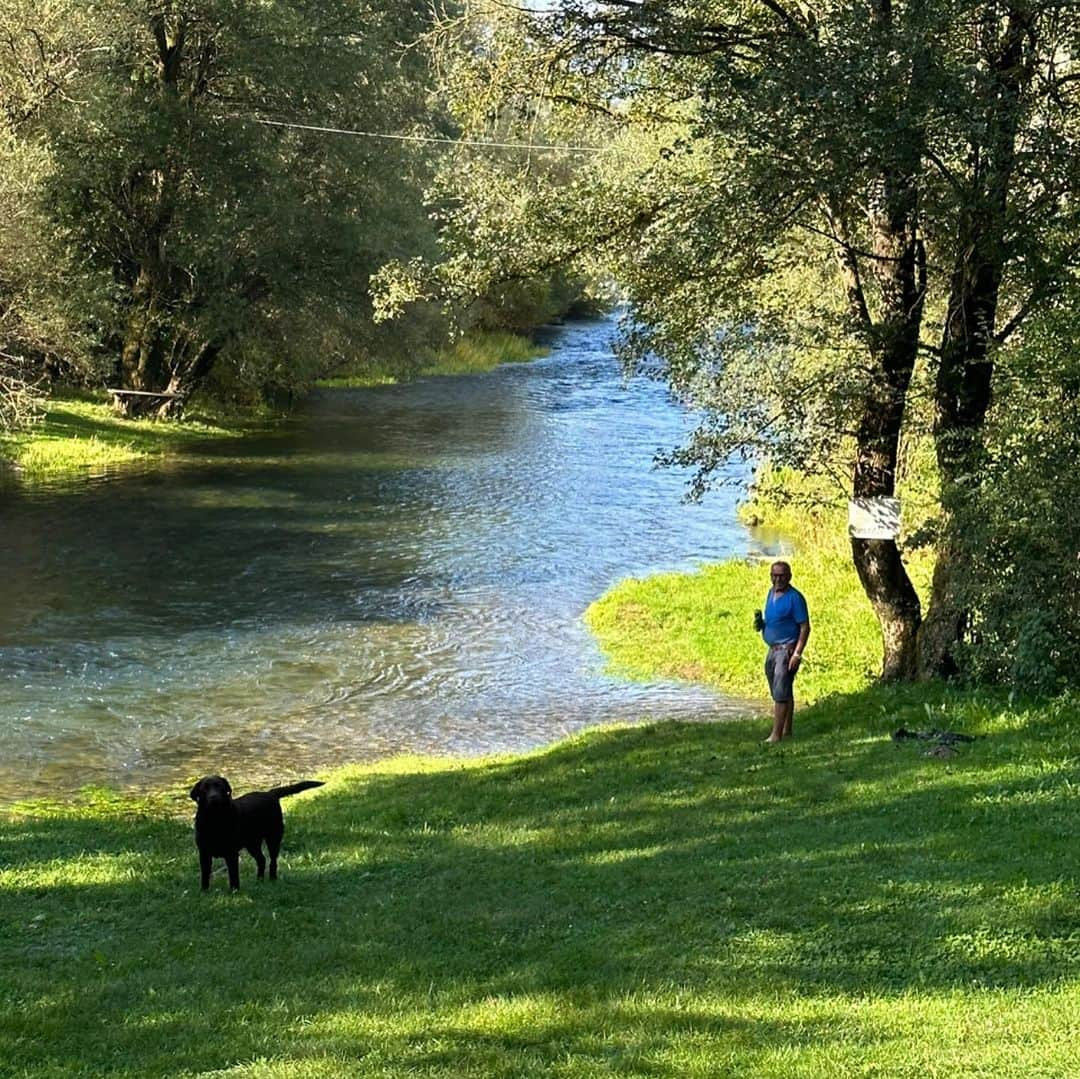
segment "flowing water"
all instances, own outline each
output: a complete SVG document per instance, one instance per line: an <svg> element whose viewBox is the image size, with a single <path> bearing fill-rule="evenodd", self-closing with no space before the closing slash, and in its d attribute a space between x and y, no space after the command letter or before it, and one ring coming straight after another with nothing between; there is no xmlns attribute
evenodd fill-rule
<svg viewBox="0 0 1080 1079"><path fill-rule="evenodd" d="M273 439L205 445L147 470L128 470L63 486L0 491L0 798L69 794L88 784L147 789L181 783L200 773L223 772L240 788L308 776L324 766L406 752L470 755L535 747L589 725L664 716L722 718L746 707L689 684L636 684L611 676L581 617L589 603L622 577L683 568L753 550L754 543L734 517L735 492L721 489L699 506L682 502L686 474L652 467L655 453L680 443L688 422L656 383L623 380L610 348L613 323L600 319L556 330L548 358L476 376L425 379L402 386L318 393L304 412Z"/></svg>

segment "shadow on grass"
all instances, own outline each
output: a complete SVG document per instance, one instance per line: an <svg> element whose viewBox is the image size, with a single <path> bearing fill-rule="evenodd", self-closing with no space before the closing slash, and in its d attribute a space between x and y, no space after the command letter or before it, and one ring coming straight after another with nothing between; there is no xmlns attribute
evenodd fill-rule
<svg viewBox="0 0 1080 1079"><path fill-rule="evenodd" d="M990 734L952 762L929 760L887 740L905 700L872 692L807 710L800 718L805 740L779 752L761 748L751 725L662 725L595 733L538 756L502 763L404 774L345 772L320 793L289 801L283 880L257 885L250 859L243 862L241 895L229 896L219 875L209 896L198 893L196 857L186 824L133 816L12 818L0 830L1 902L8 929L4 960L6 1056L25 1061L26 1073L156 1075L223 1067L257 1059L353 1061L374 1073L510 1075L551 1072L573 1057L583 1074L686 1075L688 1053L728 1054L745 1064L799 1044L870 1043L887 1034L839 1022L840 998L865 999L1049 987L1068 978L1080 954L1080 922L1074 901L1077 860L1069 823L1075 814L1077 764L1066 751L1076 707L1032 715L1027 725L982 719L977 708L948 716ZM789 1019L781 1001L819 998L817 1016Z"/></svg>

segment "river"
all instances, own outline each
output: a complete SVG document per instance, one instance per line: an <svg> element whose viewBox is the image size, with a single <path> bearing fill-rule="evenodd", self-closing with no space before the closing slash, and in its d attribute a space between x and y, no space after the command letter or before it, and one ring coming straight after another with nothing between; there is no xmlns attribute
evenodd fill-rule
<svg viewBox="0 0 1080 1079"><path fill-rule="evenodd" d="M656 382L623 379L609 347L615 324L598 319L554 330L549 357L475 376L424 379L398 386L320 392L275 438L206 444L159 464L51 486L0 490L0 799L69 795L90 784L131 790L170 787L209 771L227 774L239 789L308 776L327 766L403 753L473 755L529 749L595 724L670 716L712 720L745 711L745 706L690 684L633 683L611 676L581 617L588 604L621 578L695 566L755 549L735 515L736 490L719 489L698 506L682 501L687 474L652 466L655 453L680 443L689 421Z"/></svg>

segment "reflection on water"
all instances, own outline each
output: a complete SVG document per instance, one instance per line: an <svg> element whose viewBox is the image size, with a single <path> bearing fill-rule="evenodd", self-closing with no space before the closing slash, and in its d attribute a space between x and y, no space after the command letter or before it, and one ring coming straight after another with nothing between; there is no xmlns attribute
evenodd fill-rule
<svg viewBox="0 0 1080 1079"><path fill-rule="evenodd" d="M734 492L719 492L698 507L681 502L685 476L652 467L653 454L680 441L686 422L658 385L623 381L609 347L611 323L602 320L562 329L549 358L483 375L318 395L282 438L201 448L160 468L85 482L77 489L0 492L0 788L5 798L72 791L90 783L142 787L181 782L201 772L224 771L240 787L312 773L321 766L401 752L475 754L537 746L585 726L664 714L710 719L741 708L696 686L631 684L609 677L580 617L588 604L621 577L677 568L747 550L749 539L734 518Z"/></svg>

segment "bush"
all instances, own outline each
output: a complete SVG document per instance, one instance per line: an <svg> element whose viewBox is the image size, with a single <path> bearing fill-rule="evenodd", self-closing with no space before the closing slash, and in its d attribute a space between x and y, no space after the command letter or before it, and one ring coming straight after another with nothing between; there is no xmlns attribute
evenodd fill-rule
<svg viewBox="0 0 1080 1079"><path fill-rule="evenodd" d="M16 361L0 352L0 432L16 430L26 428L39 418L42 401L37 384L27 379L26 373Z"/></svg>
<svg viewBox="0 0 1080 1079"><path fill-rule="evenodd" d="M1080 358L1072 351L1069 329L1076 321L1061 310L1044 316L1029 332L1021 350L1000 363L996 402L987 427L987 459L972 495L959 510L965 547L960 597L971 616L966 641L959 658L963 672L974 681L1005 681L1025 692L1047 693L1080 683L1076 658L1080 653L1080 483L1076 463L1080 456Z"/></svg>

